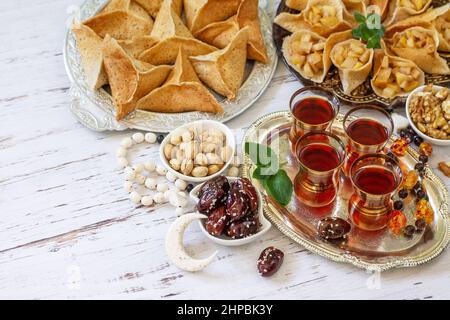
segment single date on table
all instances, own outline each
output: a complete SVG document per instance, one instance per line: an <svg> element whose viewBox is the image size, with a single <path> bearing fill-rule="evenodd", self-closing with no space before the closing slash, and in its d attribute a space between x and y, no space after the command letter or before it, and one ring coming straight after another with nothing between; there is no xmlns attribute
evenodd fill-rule
<svg viewBox="0 0 450 320"><path fill-rule="evenodd" d="M185 304L184 306L179 306L177 312L178 315L192 315L203 316L205 319L212 315L270 315L272 311L273 305L257 304L254 305L250 304L223 304L219 307L201 306L190 306Z"/></svg>

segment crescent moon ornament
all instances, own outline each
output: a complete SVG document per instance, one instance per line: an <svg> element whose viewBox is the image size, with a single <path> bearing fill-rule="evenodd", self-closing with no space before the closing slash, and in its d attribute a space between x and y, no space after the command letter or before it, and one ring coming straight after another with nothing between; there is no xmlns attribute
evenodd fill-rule
<svg viewBox="0 0 450 320"><path fill-rule="evenodd" d="M183 270L193 272L201 270L211 263L217 255L217 251L215 252L209 257L205 259L196 259L189 256L185 251L183 243L184 233L189 224L195 220L208 218L205 215L197 213L188 213L177 218L172 224L167 232L165 241L166 253L174 265Z"/></svg>

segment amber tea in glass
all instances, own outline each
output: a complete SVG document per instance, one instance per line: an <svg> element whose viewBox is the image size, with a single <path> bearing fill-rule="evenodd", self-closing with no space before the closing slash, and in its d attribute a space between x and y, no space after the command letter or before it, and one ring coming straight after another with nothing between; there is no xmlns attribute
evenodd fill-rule
<svg viewBox="0 0 450 320"><path fill-rule="evenodd" d="M339 180L339 170L345 158L345 147L341 140L334 134L327 132L309 132L301 137L297 142L295 148L297 159L299 163L299 171L294 181L294 187L295 193L299 201L304 204L311 207L322 207L327 205L334 201L338 192Z"/></svg>
<svg viewBox="0 0 450 320"><path fill-rule="evenodd" d="M388 156L381 154L368 154L357 159L352 165L350 171L350 178L354 189L354 193L349 200L349 215L352 219L355 225L364 230L378 230L382 229L387 225L389 213L392 211L392 202L391 198L396 191L402 179L402 172L399 163L394 159Z"/></svg>
<svg viewBox="0 0 450 320"><path fill-rule="evenodd" d="M339 110L339 100L328 90L315 86L300 88L293 94L290 100L290 109L293 117L293 121L289 136L289 137L293 150L298 139L302 137L306 133L313 131L321 131L329 128Z"/></svg>
<svg viewBox="0 0 450 320"><path fill-rule="evenodd" d="M354 161L360 156L370 153L377 153L382 151L390 136L393 130L393 122L391 116L384 110L378 107L372 106L361 106L351 110L344 116L344 130L348 140L346 149L347 153L346 160L342 169L347 177L349 174L350 168Z"/></svg>

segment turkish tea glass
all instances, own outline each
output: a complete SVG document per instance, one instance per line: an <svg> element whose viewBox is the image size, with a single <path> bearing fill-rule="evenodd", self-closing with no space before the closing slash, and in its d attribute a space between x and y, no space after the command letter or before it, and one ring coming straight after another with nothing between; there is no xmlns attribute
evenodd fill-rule
<svg viewBox="0 0 450 320"><path fill-rule="evenodd" d="M300 138L306 133L313 131L325 131L330 127L338 112L340 104L336 96L333 95L331 91L317 86L307 86L296 91L291 97L289 104L293 120L289 136L289 138L293 150L297 141Z"/></svg>
<svg viewBox="0 0 450 320"><path fill-rule="evenodd" d="M296 155L299 165L299 170L294 181L294 190L297 198L301 203L311 207L323 207L328 205L334 201L338 192L339 184L339 171L345 159L345 146L341 140L335 135L329 132L321 131L323 132L310 132L303 135L297 142L295 148Z"/></svg>
<svg viewBox="0 0 450 320"><path fill-rule="evenodd" d="M346 176L348 176L350 171L350 167L357 158L363 155L371 153L378 153L382 151L393 131L394 126L393 121L389 113L383 109L375 106L362 106L351 109L344 117L343 126L347 138L346 155L346 160L343 167L343 171Z"/></svg>
<svg viewBox="0 0 450 320"><path fill-rule="evenodd" d="M372 231L383 229L388 224L389 215L392 210L392 197L397 190L402 180L402 172L399 162L395 159L383 154L368 154L358 158L352 165L350 171L350 177L354 192L349 201L348 206L349 215L356 226L362 229Z"/></svg>

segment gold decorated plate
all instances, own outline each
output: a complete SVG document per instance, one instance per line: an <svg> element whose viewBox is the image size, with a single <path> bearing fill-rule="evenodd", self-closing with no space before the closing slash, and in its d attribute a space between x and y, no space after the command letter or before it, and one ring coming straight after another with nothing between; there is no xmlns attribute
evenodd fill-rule
<svg viewBox="0 0 450 320"><path fill-rule="evenodd" d="M434 212L434 222L423 232L417 233L411 238L393 235L387 228L380 231L364 231L353 226L345 242L332 243L324 240L317 236L317 223L325 217L332 216L348 219L347 207L349 190L345 183L341 184L339 194L334 203L325 210L310 208L306 207L299 202L293 193L290 203L285 207L281 207L267 194L262 186L256 179L252 179L252 174L255 167L246 154L244 158L243 175L249 178L252 182L264 196L264 211L266 216L283 234L312 252L316 253L333 261L349 263L361 268L374 271L382 271L396 267L408 267L415 266L428 262L443 252L450 240L450 223L448 213L448 192L441 180L427 166L423 182L429 198L429 202ZM251 125L244 137L242 145L246 142L254 142L269 145L279 155L282 168L288 173L289 177L293 180L298 170L298 165L290 150L288 135L292 119L289 112L276 112L264 116ZM404 170L412 170L418 161L418 153L409 147L407 154L399 159ZM405 207L404 212L408 219L408 224L414 224L414 212L415 200L410 196L404 200ZM345 142L343 128L343 117L340 113L332 125L332 132L338 135ZM391 139L388 146L394 141Z"/></svg>
<svg viewBox="0 0 450 320"><path fill-rule="evenodd" d="M291 33L274 23L273 26L273 39L279 55L282 61L294 76L304 85L317 85L331 89L336 96L343 102L349 105L374 104L388 109L392 109L399 106L403 106L406 101L406 97L398 97L392 100L380 97L375 94L371 87L369 78L360 86L353 91L351 96L343 93L340 81L338 71L334 66L331 67L323 83L317 84L310 80L303 77L289 65L282 52L283 39ZM437 75L425 74L425 84L431 83L440 85L450 87L450 75ZM283 12L298 13L298 11L287 7L284 0L282 0L279 5L276 16ZM449 0L433 0L432 5L436 7L446 4ZM450 54L440 54L445 58L450 67Z"/></svg>

